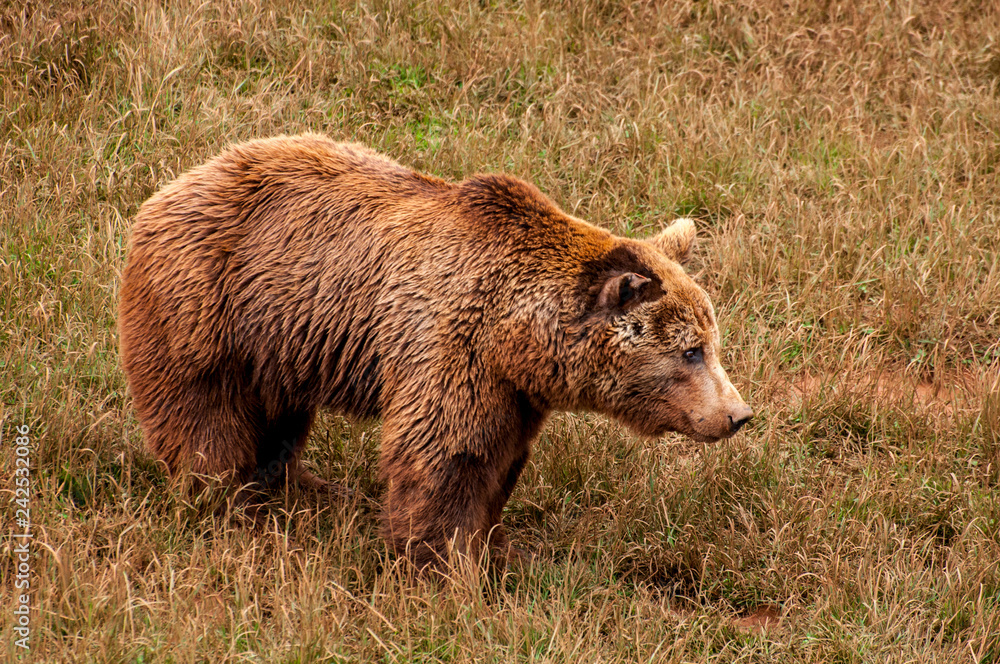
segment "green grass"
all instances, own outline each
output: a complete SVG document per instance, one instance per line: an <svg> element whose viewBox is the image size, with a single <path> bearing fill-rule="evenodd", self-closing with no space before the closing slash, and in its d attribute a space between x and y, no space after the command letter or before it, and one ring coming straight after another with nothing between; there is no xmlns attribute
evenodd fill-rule
<svg viewBox="0 0 1000 664"><path fill-rule="evenodd" d="M14 426L28 424L33 438L32 650L26 656L13 645L13 540L0 535L0 650L6 658L53 662L576 661L669 662L1000 662L1000 89L1000 11L980 2L739 3L489 2L126 2L0 2L0 426L0 493L14 499ZM376 535L378 428L323 415L309 445L309 464L360 492L357 503L329 505L289 495L268 532L254 533L177 494L144 450L118 359L114 310L130 223L141 203L166 182L238 140L309 130L367 144L415 168L456 180L476 172L505 171L531 180L572 213L622 234L644 237L678 215L696 216L702 239L692 272L713 297L720 320L729 374L759 415L743 435L709 448L674 437L648 442L597 416L559 414L547 425L504 516L516 543L538 554L533 568L496 574L466 565L445 585L410 580ZM769 606L781 619L758 632L745 625Z"/></svg>

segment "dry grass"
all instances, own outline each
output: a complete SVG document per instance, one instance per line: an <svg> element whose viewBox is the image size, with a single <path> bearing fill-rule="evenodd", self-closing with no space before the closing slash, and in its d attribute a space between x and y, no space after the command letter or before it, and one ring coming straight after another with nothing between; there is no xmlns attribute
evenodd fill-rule
<svg viewBox="0 0 1000 664"><path fill-rule="evenodd" d="M26 422L35 431L32 660L57 662L578 661L997 662L1000 658L1000 229L1000 11L987 2L690 1L628 4L598 0L554 2L217 2L0 1L0 376L2 495L13 496L12 427ZM643 235L679 213L697 217L704 237L696 270L720 312L731 375L760 415L744 436L708 449L676 439L644 442L599 417L560 415L548 425L505 515L517 543L538 553L536 567L493 577L471 566L444 587L408 581L376 536L374 515L361 504L328 507L290 496L270 533L254 535L181 500L143 450L115 349L115 306L130 218L155 188L234 141L306 128L369 144L408 164L449 178L501 169L532 180L570 211L621 233ZM379 429L327 416L312 437L310 463L375 500ZM7 536L0 547L2 654L19 657L10 629L14 562Z"/></svg>

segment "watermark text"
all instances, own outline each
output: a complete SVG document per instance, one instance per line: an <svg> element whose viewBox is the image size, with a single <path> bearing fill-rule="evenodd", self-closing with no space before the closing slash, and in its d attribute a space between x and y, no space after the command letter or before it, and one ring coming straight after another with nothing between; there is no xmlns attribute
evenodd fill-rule
<svg viewBox="0 0 1000 664"><path fill-rule="evenodd" d="M28 651L30 634L31 542L33 536L31 528L31 442L30 429L26 424L16 428L14 464L15 468L14 481L15 525L12 535L15 574L14 583L13 631L17 647Z"/></svg>

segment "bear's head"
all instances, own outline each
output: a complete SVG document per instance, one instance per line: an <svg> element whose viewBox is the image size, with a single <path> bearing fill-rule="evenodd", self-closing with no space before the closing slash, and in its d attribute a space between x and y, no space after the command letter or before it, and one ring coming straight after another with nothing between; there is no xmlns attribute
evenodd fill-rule
<svg viewBox="0 0 1000 664"><path fill-rule="evenodd" d="M596 260L585 266L579 278L585 308L576 314L573 326L580 334L582 353L572 360L584 369L569 378L582 406L610 415L639 433L657 438L669 431L680 432L699 442L711 442L734 435L754 414L735 389L721 365L720 338L713 307L706 293L680 267L690 256L695 239L695 227L691 219L679 219L654 238L644 241L622 239Z"/></svg>

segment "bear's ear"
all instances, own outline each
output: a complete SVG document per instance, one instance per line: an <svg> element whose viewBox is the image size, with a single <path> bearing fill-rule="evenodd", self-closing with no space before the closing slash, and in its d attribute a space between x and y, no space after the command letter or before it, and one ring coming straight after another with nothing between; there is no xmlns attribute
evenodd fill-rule
<svg viewBox="0 0 1000 664"><path fill-rule="evenodd" d="M650 279L635 273L629 272L609 278L605 283L598 298L598 307L603 310L620 311L640 302L649 290Z"/></svg>
<svg viewBox="0 0 1000 664"><path fill-rule="evenodd" d="M687 263L692 256L697 237L697 231L693 220L689 218L678 218L672 224L658 234L647 240L653 246L669 258L683 265Z"/></svg>

